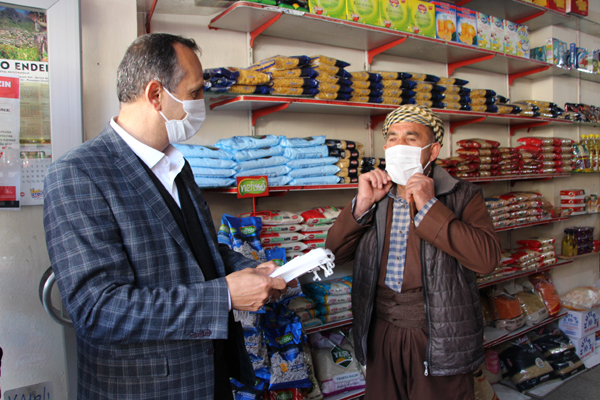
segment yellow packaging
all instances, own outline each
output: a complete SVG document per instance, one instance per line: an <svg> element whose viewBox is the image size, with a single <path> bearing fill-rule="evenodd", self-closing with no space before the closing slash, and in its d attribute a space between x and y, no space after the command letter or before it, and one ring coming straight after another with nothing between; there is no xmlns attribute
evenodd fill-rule
<svg viewBox="0 0 600 400"><path fill-rule="evenodd" d="M506 20L504 20L504 38L505 42L504 47L504 53L511 55L518 55L518 50L517 52L519 40L517 29L519 24Z"/></svg>
<svg viewBox="0 0 600 400"><path fill-rule="evenodd" d="M461 43L466 45L477 46L477 13L474 11L466 8L460 7L456 7L457 30L456 35L458 43Z"/></svg>
<svg viewBox="0 0 600 400"><path fill-rule="evenodd" d="M409 8L409 23L408 32L433 38L436 37L435 6L428 2L417 0L408 0Z"/></svg>
<svg viewBox="0 0 600 400"><path fill-rule="evenodd" d="M504 20L493 16L489 16L490 25L491 29L491 50L504 53Z"/></svg>
<svg viewBox="0 0 600 400"><path fill-rule="evenodd" d="M310 12L314 14L327 16L330 17L342 19L346 19L346 0L308 0L309 8Z"/></svg>
<svg viewBox="0 0 600 400"><path fill-rule="evenodd" d="M409 19L408 0L380 0L380 25L384 27L406 32L408 31Z"/></svg>
<svg viewBox="0 0 600 400"><path fill-rule="evenodd" d="M490 20L488 15L477 11L477 39L478 47L481 49L491 50L492 48L491 25Z"/></svg>
<svg viewBox="0 0 600 400"><path fill-rule="evenodd" d="M378 26L380 26L380 14L379 10L380 0L347 0L346 7L346 19L350 21L358 22Z"/></svg>

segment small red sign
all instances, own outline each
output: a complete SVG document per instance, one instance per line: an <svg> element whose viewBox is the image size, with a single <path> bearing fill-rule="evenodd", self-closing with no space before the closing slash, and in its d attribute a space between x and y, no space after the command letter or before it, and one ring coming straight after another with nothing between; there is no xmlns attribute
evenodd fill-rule
<svg viewBox="0 0 600 400"><path fill-rule="evenodd" d="M265 197L269 195L268 176L246 176L244 177L236 177L237 195L238 198L246 198L261 197Z"/></svg>

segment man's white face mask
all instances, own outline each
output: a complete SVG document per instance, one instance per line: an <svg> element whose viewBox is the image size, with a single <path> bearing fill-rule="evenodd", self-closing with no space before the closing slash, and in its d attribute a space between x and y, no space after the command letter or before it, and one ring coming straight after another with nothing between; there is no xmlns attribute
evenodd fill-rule
<svg viewBox="0 0 600 400"><path fill-rule="evenodd" d="M160 113L166 121L166 126L168 134L169 144L178 143L188 140L196 134L202 125L206 116L206 112L204 99L190 100L181 101L171 94L164 86L163 89L176 101L183 104L183 109L187 114L185 118L181 120L168 120L160 110Z"/></svg>
<svg viewBox="0 0 600 400"><path fill-rule="evenodd" d="M430 163L429 161L424 168L421 163L421 152L432 145L433 143L430 144L422 148L405 145L397 145L390 147L385 150L386 170L393 182L404 187L411 176L412 177L416 173L422 173Z"/></svg>

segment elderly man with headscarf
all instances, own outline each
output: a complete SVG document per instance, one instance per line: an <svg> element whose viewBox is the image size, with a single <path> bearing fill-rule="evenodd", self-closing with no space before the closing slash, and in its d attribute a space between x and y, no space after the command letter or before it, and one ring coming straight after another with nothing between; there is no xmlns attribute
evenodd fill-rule
<svg viewBox="0 0 600 400"><path fill-rule="evenodd" d="M477 285L476 273L489 274L500 262L500 242L487 211L482 191L473 184L451 176L434 163L442 146L444 131L443 121L427 107L407 105L400 107L387 115L383 128L386 171L376 169L359 177L358 194L342 212L328 234L326 246L336 254L336 264L354 260L352 304L354 318L353 334L357 360L366 365L366 400L394 399L411 400L469 400L474 398L474 381L472 372L484 361L482 310Z"/></svg>

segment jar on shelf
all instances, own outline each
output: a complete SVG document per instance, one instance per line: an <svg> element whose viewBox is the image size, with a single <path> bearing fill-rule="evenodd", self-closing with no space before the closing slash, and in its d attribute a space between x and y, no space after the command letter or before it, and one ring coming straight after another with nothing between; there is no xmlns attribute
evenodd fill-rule
<svg viewBox="0 0 600 400"><path fill-rule="evenodd" d="M562 244L562 255L565 256L569 257L577 254L573 254L573 252L575 247L574 244L574 234L573 229L569 228L568 228L564 230L564 234Z"/></svg>

